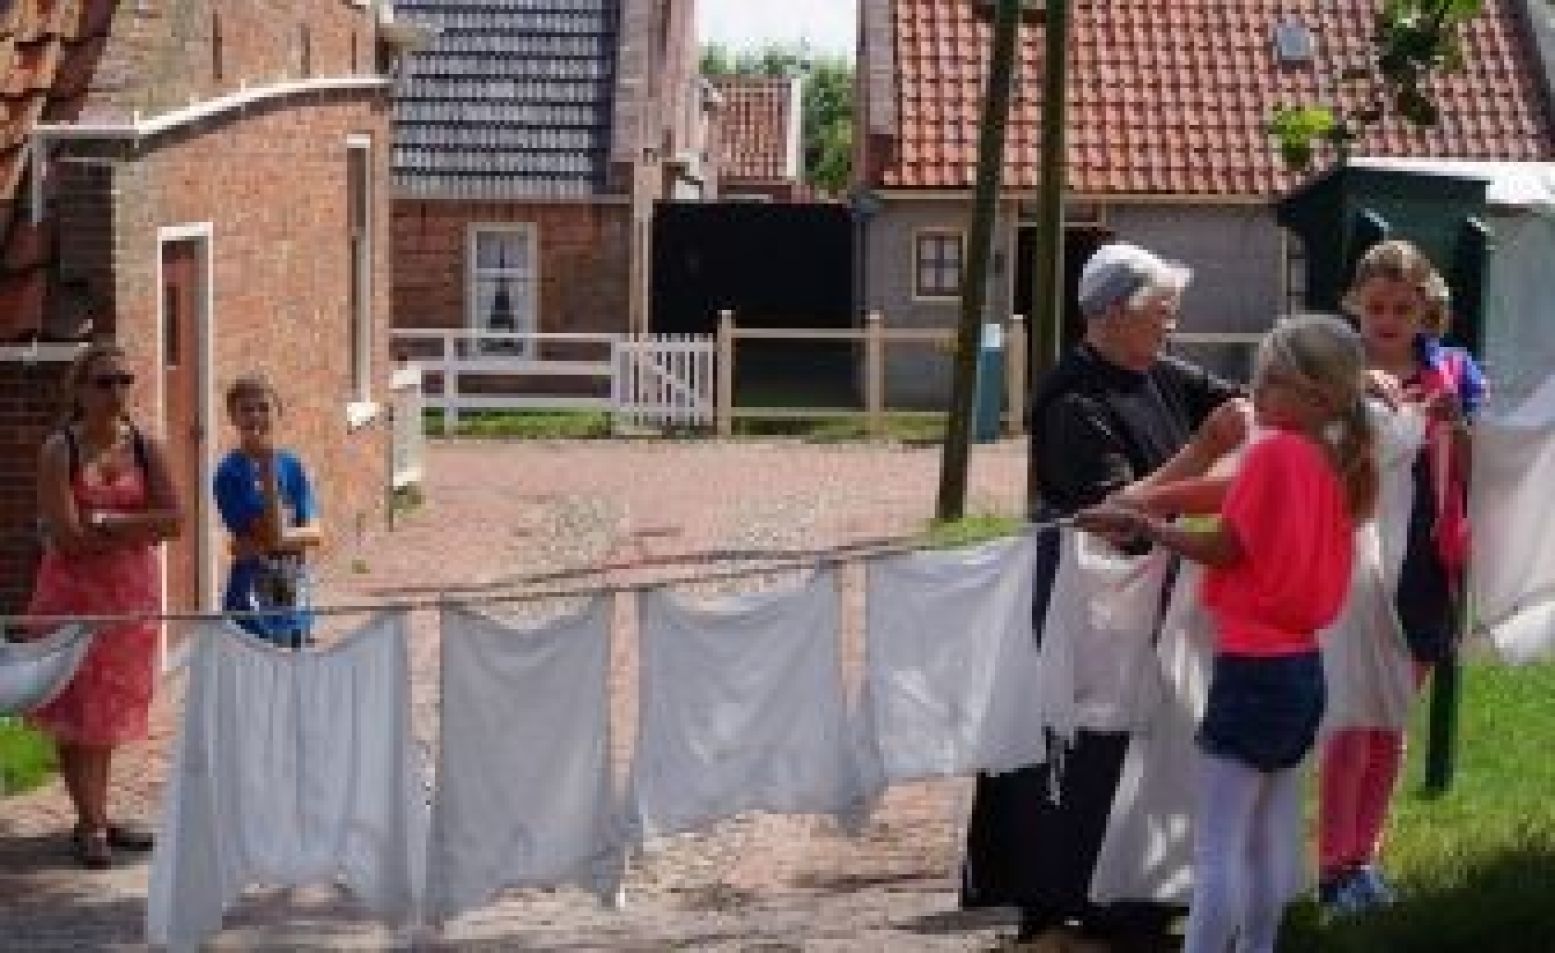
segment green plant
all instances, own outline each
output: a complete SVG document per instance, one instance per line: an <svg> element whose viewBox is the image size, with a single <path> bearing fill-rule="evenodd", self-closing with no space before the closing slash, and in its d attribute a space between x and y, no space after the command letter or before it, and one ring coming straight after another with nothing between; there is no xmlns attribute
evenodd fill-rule
<svg viewBox="0 0 1555 953"><path fill-rule="evenodd" d="M15 718L0 718L0 796L24 792L40 785L56 770L57 764L54 747L47 738L31 730Z"/></svg>
<svg viewBox="0 0 1555 953"><path fill-rule="evenodd" d="M1267 128L1276 140L1283 159L1295 168L1306 168L1312 163L1319 143L1331 145L1342 163L1348 156L1352 145L1368 127L1381 122L1391 113L1416 126L1433 126L1439 121L1440 111L1429 87L1429 79L1438 74L1460 70L1465 63L1461 36L1464 26L1482 11L1484 0L1387 0L1376 17L1371 63L1345 68L1337 78L1340 84L1357 90L1348 98L1359 104L1347 110L1331 102L1277 108Z"/></svg>
<svg viewBox="0 0 1555 953"><path fill-rule="evenodd" d="M1024 521L1015 516L993 513L970 514L957 520L945 521L936 520L930 523L924 534L924 544L933 549L953 549L1014 535L1022 529Z"/></svg>

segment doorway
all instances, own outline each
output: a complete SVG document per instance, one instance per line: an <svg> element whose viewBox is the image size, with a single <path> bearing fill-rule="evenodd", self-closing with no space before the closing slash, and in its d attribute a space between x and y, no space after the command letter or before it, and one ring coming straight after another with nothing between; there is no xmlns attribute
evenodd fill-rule
<svg viewBox="0 0 1555 953"><path fill-rule="evenodd" d="M196 226L162 230L159 236L158 360L160 392L160 424L171 474L185 514L185 532L166 545L164 559L164 611L172 612L198 611L212 607L207 488L211 469L208 457L210 318L210 240L208 227Z"/></svg>

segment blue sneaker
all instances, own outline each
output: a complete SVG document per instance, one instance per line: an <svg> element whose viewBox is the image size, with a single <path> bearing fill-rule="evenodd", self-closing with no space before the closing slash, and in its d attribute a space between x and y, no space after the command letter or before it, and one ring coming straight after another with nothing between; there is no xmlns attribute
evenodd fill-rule
<svg viewBox="0 0 1555 953"><path fill-rule="evenodd" d="M1373 865L1366 865L1357 869L1348 879L1354 882L1355 888L1368 902L1369 906L1378 907L1386 907L1395 904L1398 898L1396 892L1384 878L1378 868Z"/></svg>
<svg viewBox="0 0 1555 953"><path fill-rule="evenodd" d="M1319 888L1319 903L1325 920L1348 918L1366 912L1372 904L1356 871L1347 871L1335 880L1321 884Z"/></svg>

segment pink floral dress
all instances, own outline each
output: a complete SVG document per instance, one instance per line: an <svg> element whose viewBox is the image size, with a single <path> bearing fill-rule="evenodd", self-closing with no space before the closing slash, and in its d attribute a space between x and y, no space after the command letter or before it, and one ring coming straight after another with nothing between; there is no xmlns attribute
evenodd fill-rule
<svg viewBox="0 0 1555 953"><path fill-rule="evenodd" d="M28 715L28 723L59 741L76 744L109 746L147 738L159 628L155 622L117 625L100 628L73 679L56 698ZM28 612L37 615L157 613L161 605L160 567L154 545L141 545L93 555L66 555L50 547L42 558ZM131 464L106 483L92 482L83 469L72 478L73 498L83 514L96 511L133 512L146 509L150 498L143 467Z"/></svg>

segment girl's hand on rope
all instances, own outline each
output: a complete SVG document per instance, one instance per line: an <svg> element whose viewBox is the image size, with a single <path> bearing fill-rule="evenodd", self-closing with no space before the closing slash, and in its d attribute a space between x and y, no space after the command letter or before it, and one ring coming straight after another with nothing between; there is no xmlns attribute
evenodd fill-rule
<svg viewBox="0 0 1555 953"><path fill-rule="evenodd" d="M1099 536L1114 545L1121 546L1148 536L1151 521L1145 513L1135 507L1110 501L1081 511L1075 515L1075 525L1083 531Z"/></svg>

